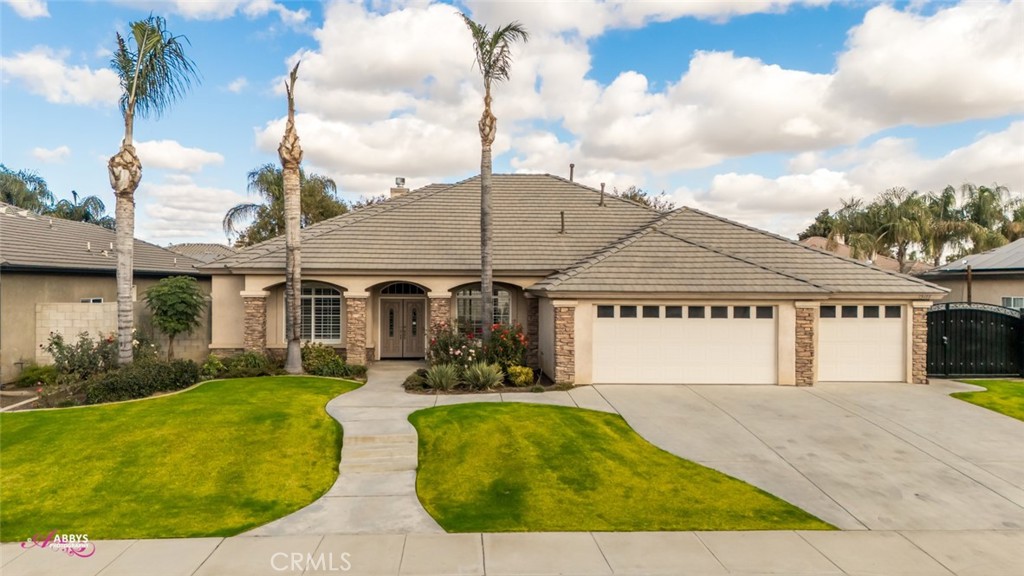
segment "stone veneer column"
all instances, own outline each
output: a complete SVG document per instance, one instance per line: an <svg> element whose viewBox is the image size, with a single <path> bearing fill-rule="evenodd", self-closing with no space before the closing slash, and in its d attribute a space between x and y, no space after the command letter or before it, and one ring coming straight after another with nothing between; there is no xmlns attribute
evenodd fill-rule
<svg viewBox="0 0 1024 576"><path fill-rule="evenodd" d="M933 303L929 301L920 301L912 303L912 343L911 376L913 384L928 384L927 371L927 312Z"/></svg>
<svg viewBox="0 0 1024 576"><path fill-rule="evenodd" d="M448 292L445 292L436 294L432 293L429 296L429 324L431 331L439 324L451 322L451 303L452 295Z"/></svg>
<svg viewBox="0 0 1024 576"><path fill-rule="evenodd" d="M528 341L526 363L529 368L539 368L539 299L528 296L527 301L527 322L525 327L526 335Z"/></svg>
<svg viewBox="0 0 1024 576"><path fill-rule="evenodd" d="M239 293L243 299L244 311L244 328L243 341L245 350L263 352L266 348L266 299L270 292L262 291L243 291Z"/></svg>
<svg viewBox="0 0 1024 576"><path fill-rule="evenodd" d="M368 362L366 345L367 339L367 308L368 293L346 293L344 297L346 312L346 322L345 326L346 338L346 361L353 364L364 364Z"/></svg>
<svg viewBox="0 0 1024 576"><path fill-rule="evenodd" d="M554 373L553 378L557 384L573 384L575 379L575 302L554 301Z"/></svg>
<svg viewBox="0 0 1024 576"><path fill-rule="evenodd" d="M812 386L816 383L817 347L817 337L816 332L819 307L818 303L804 302L796 302L795 373L795 382L797 386Z"/></svg>

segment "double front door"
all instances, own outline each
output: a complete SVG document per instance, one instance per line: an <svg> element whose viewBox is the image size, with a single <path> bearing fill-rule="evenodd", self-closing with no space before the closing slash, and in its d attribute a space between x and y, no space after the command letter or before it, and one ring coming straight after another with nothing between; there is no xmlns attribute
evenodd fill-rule
<svg viewBox="0 0 1024 576"><path fill-rule="evenodd" d="M381 358L424 358L425 352L426 300L422 298L389 298L381 300Z"/></svg>

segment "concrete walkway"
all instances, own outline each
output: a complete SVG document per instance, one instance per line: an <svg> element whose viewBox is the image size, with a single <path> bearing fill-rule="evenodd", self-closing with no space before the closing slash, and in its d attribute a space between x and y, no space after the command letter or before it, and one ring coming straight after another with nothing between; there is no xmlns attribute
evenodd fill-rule
<svg viewBox="0 0 1024 576"><path fill-rule="evenodd" d="M4 544L0 551L3 576L236 576L346 574L351 575L492 575L515 576L567 574L580 575L776 575L993 576L1019 576L1024 573L1024 532L884 531L806 532L752 532L577 533L321 535L95 542L95 553L89 558L76 558L60 552L38 549L22 550L18 544Z"/></svg>
<svg viewBox="0 0 1024 576"><path fill-rule="evenodd" d="M417 434L407 418L412 412L429 407L470 402L518 401L614 411L592 387L542 393L523 392L498 394L432 395L408 394L402 387L405 378L424 363L388 361L376 363L369 368L367 383L363 387L335 398L327 404L327 412L342 424L344 433L339 477L330 490L321 498L297 512L248 532L248 536L274 536L322 534L419 534L443 533L443 529L423 509L416 494L415 485L418 451Z"/></svg>

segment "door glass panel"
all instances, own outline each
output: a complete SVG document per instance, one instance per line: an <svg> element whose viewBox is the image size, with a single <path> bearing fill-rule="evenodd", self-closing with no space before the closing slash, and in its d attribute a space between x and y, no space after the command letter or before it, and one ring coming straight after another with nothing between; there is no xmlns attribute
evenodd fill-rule
<svg viewBox="0 0 1024 576"><path fill-rule="evenodd" d="M417 334L417 323L418 315L417 317L418 310L415 308L413 308L411 314L411 335L415 337Z"/></svg>
<svg viewBox="0 0 1024 576"><path fill-rule="evenodd" d="M388 337L394 337L394 309L389 309L388 316Z"/></svg>

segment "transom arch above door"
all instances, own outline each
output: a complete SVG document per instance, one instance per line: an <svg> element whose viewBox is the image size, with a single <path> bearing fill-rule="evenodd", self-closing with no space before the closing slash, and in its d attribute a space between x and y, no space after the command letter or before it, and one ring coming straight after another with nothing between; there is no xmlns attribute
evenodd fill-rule
<svg viewBox="0 0 1024 576"><path fill-rule="evenodd" d="M392 282L381 287L380 292L381 296L423 296L427 293L425 289L419 285L407 282Z"/></svg>

